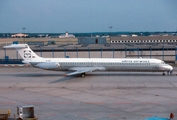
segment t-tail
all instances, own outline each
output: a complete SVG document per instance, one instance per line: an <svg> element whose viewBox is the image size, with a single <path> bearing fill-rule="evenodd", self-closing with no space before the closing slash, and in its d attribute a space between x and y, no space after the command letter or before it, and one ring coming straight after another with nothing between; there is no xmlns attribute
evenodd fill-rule
<svg viewBox="0 0 177 120"><path fill-rule="evenodd" d="M18 52L24 61L22 62L24 63L28 63L28 65L31 61L35 61L35 59L42 59L42 58L35 54L30 48L27 44L12 44L8 46L4 46L3 48L15 48Z"/></svg>

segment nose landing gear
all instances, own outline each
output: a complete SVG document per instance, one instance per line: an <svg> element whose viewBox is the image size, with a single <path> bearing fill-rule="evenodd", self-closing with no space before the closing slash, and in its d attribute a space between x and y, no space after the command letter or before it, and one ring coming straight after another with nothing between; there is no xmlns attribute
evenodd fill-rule
<svg viewBox="0 0 177 120"><path fill-rule="evenodd" d="M170 71L167 72L168 75L172 75L173 71L172 70Z"/></svg>
<svg viewBox="0 0 177 120"><path fill-rule="evenodd" d="M172 75L173 71L167 71L167 75ZM162 75L164 76L165 74L163 71Z"/></svg>
<svg viewBox="0 0 177 120"><path fill-rule="evenodd" d="M172 71L167 71L167 75L172 75L173 71L171 70ZM162 75L164 76L165 74L163 71Z"/></svg>

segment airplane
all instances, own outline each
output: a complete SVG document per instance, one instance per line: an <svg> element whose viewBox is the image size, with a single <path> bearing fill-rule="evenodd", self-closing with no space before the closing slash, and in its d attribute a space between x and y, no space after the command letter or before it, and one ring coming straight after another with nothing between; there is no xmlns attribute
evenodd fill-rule
<svg viewBox="0 0 177 120"><path fill-rule="evenodd" d="M33 52L28 45L29 44L12 44L8 46L4 46L3 48L15 48L23 59L23 63L32 65L34 67L46 70L61 71L73 71L62 76L81 75L81 77L85 77L86 73L98 71L118 71L137 72L163 72L163 74L161 75L165 75L164 71L165 72L166 72L170 75L172 74L173 68L172 66L159 59L149 58L46 58L40 57Z"/></svg>

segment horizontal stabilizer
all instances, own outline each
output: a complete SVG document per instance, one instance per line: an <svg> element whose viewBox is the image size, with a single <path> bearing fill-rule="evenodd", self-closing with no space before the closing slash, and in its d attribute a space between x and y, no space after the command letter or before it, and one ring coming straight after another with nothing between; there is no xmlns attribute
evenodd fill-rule
<svg viewBox="0 0 177 120"><path fill-rule="evenodd" d="M3 46L3 48L14 48L18 49L23 48L27 48L29 46L25 44L12 44L8 46Z"/></svg>

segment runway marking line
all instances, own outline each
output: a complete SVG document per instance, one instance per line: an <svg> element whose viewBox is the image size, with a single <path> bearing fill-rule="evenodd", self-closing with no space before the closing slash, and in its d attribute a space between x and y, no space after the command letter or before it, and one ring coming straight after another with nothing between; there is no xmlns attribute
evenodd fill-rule
<svg viewBox="0 0 177 120"><path fill-rule="evenodd" d="M26 104L39 105L46 104L43 102L23 102Z"/></svg>
<svg viewBox="0 0 177 120"><path fill-rule="evenodd" d="M130 102L116 102L113 104L123 104L121 105L126 104L133 104Z"/></svg>
<svg viewBox="0 0 177 120"><path fill-rule="evenodd" d="M15 102L0 102L0 105L10 105L17 104Z"/></svg>
<svg viewBox="0 0 177 120"><path fill-rule="evenodd" d="M116 117L117 115L117 117L122 115L120 114L109 114L109 116L114 117L112 116Z"/></svg>
<svg viewBox="0 0 177 120"><path fill-rule="evenodd" d="M148 104L155 105L160 105L160 103L150 102L144 102L141 104L147 105L145 104L150 105Z"/></svg>
<svg viewBox="0 0 177 120"><path fill-rule="evenodd" d="M147 117L153 116L154 115L148 114L139 114L140 116Z"/></svg>
<svg viewBox="0 0 177 120"><path fill-rule="evenodd" d="M54 104L55 104L68 105L73 104L73 102L54 102Z"/></svg>
<svg viewBox="0 0 177 120"><path fill-rule="evenodd" d="M83 102L86 104L91 104L98 105L102 105L106 103L103 102Z"/></svg>

